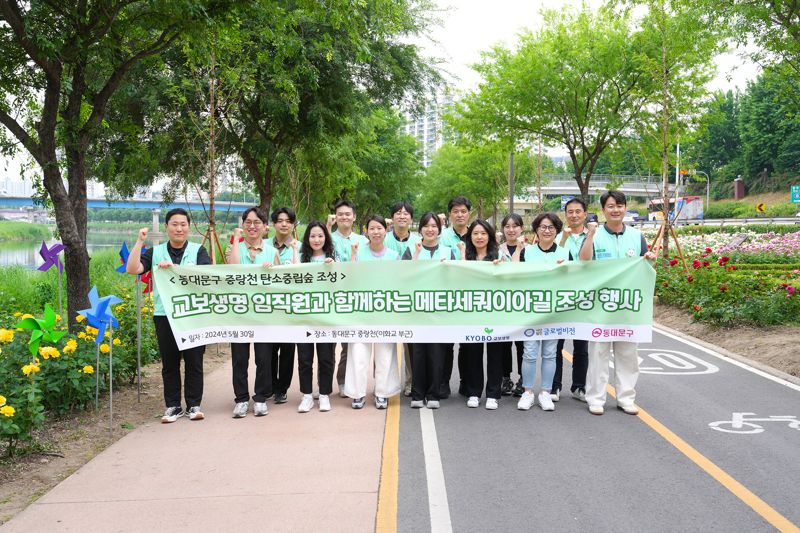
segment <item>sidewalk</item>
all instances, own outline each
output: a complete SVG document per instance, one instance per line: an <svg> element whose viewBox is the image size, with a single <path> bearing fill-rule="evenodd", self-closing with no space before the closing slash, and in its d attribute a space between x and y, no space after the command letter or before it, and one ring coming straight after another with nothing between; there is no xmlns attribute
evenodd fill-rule
<svg viewBox="0 0 800 533"><path fill-rule="evenodd" d="M109 532L114 531L218 531L227 530L330 531L365 532L374 530L380 472L385 412L376 410L370 400L362 411L350 409L350 399L342 399L334 392L331 412L297 413L300 395L296 371L287 404L276 405L270 400L268 416L255 419L251 411L245 419L231 419L232 393L230 361L206 377L203 408L207 419L195 423L185 418L164 426L156 419L118 441L0 528L3 533L41 531ZM250 382L255 372L251 357Z"/></svg>

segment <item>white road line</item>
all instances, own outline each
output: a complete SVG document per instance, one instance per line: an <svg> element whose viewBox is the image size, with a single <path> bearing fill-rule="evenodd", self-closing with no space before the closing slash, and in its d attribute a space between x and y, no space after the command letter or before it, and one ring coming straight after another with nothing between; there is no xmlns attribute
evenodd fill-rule
<svg viewBox="0 0 800 533"><path fill-rule="evenodd" d="M655 327L654 326L653 330L663 335L690 346L724 361L749 371L755 374L797 391L800 391L800 386L765 372L732 358L731 358L688 340Z"/></svg>
<svg viewBox="0 0 800 533"><path fill-rule="evenodd" d="M420 421L426 472L431 529L432 533L452 533L452 527L446 488L434 419L432 411L423 407L420 411Z"/></svg>

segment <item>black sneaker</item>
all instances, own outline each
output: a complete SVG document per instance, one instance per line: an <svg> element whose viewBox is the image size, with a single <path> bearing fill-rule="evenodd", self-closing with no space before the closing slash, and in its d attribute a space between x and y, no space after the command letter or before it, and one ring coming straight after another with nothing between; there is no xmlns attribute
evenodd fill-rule
<svg viewBox="0 0 800 533"><path fill-rule="evenodd" d="M161 423L170 423L174 422L179 418L184 417L185 413L181 406L173 407L167 408L164 414L161 419Z"/></svg>
<svg viewBox="0 0 800 533"><path fill-rule="evenodd" d="M521 397L523 393L522 383L522 379L520 378L517 382L511 394L515 397Z"/></svg>
<svg viewBox="0 0 800 533"><path fill-rule="evenodd" d="M514 387L514 385L510 377L503 377L501 387L501 394L505 396L511 395Z"/></svg>
<svg viewBox="0 0 800 533"><path fill-rule="evenodd" d="M276 404L282 404L288 402L287 393L276 393L275 396L275 400L274 400Z"/></svg>

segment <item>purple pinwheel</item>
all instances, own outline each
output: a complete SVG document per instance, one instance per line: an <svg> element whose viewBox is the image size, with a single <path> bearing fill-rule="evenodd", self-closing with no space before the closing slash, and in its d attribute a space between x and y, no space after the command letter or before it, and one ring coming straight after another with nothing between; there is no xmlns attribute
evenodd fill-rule
<svg viewBox="0 0 800 533"><path fill-rule="evenodd" d="M111 295L100 298L96 286L94 286L88 295L90 300L91 308L79 311L79 313L85 317L90 325L98 330L95 341L98 345L104 340L106 327L118 328L118 322L111 310L110 306L123 302L118 297Z"/></svg>
<svg viewBox="0 0 800 533"><path fill-rule="evenodd" d="M40 255L45 262L37 269L40 271L46 271L55 265L59 269L59 274L63 274L64 266L59 257L59 255L66 247L61 243L56 243L51 247L49 249L43 240L40 250Z"/></svg>

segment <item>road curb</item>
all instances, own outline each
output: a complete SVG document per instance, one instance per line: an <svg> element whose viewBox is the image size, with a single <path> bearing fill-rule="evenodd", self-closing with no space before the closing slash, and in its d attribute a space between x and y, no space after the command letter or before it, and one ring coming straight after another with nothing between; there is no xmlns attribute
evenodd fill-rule
<svg viewBox="0 0 800 533"><path fill-rule="evenodd" d="M713 344L689 335L684 332L670 328L654 321L653 327L664 331L676 336L687 340L714 351L723 356L748 365L768 374L796 385L800 385L800 378L796 377L784 372L736 353L732 352Z"/></svg>

